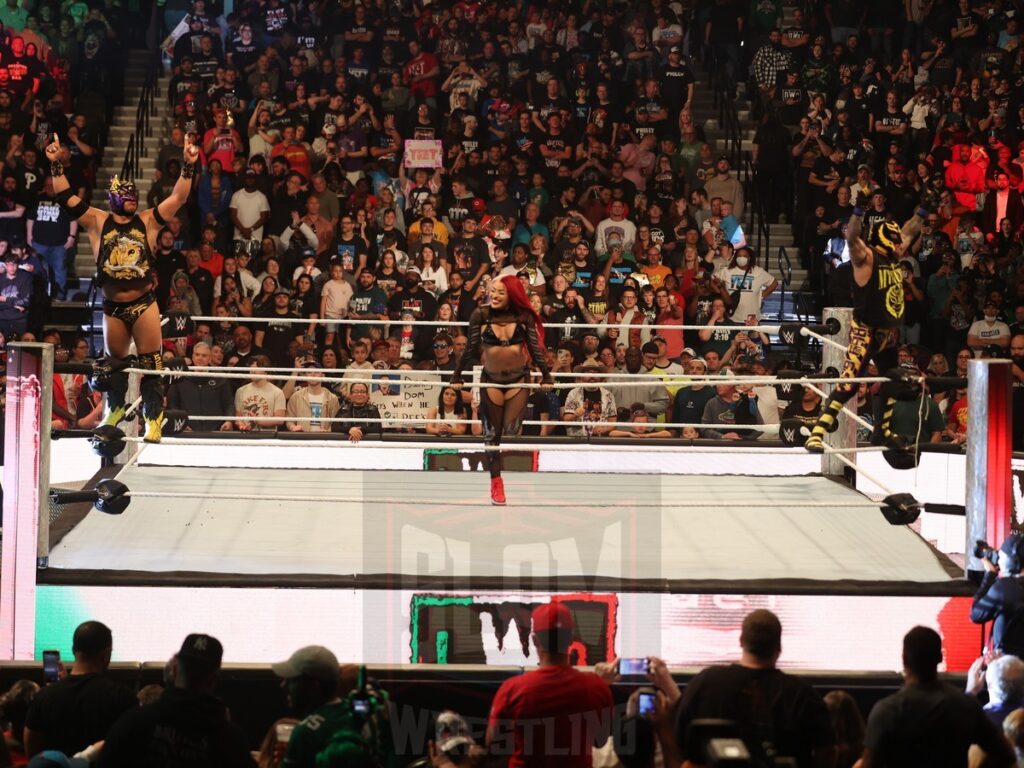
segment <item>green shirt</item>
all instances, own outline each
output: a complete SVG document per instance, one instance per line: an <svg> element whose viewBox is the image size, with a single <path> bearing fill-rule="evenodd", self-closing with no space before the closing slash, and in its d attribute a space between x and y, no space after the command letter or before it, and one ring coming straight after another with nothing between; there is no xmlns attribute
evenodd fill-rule
<svg viewBox="0 0 1024 768"><path fill-rule="evenodd" d="M314 768L317 754L325 748L335 734L340 731L348 731L357 732L357 727L352 718L350 704L346 701L338 701L321 706L299 723L291 734L282 768Z"/></svg>
<svg viewBox="0 0 1024 768"><path fill-rule="evenodd" d="M919 415L922 407L921 400L925 400L923 426L920 431L920 442L930 442L933 434L943 430L945 423L938 406L930 397L922 397L915 401L899 401L895 403L890 424L890 430L909 441L914 441L918 433Z"/></svg>

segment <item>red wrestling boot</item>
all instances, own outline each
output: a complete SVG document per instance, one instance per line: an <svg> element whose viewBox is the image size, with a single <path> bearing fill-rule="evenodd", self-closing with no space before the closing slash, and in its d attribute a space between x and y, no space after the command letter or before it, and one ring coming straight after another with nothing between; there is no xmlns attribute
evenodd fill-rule
<svg viewBox="0 0 1024 768"><path fill-rule="evenodd" d="M506 499L502 477L491 477L491 496L492 504L497 505L506 505Z"/></svg>

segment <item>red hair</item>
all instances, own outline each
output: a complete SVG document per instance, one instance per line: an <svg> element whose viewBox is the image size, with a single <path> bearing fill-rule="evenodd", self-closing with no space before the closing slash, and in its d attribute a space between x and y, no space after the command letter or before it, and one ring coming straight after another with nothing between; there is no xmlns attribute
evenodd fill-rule
<svg viewBox="0 0 1024 768"><path fill-rule="evenodd" d="M520 313L527 313L533 318L535 325L540 346L544 349L544 329L541 317L533 308L530 303L529 298L519 278L513 275L506 275L499 280L505 286L508 297L509 306Z"/></svg>

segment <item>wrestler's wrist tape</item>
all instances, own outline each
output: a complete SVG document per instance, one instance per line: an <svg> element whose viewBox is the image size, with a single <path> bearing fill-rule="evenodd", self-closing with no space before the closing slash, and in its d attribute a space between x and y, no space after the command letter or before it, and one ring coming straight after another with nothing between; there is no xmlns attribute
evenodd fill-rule
<svg viewBox="0 0 1024 768"><path fill-rule="evenodd" d="M859 206L856 206L853 208L852 215L861 218L863 217L865 212L863 208Z"/></svg>
<svg viewBox="0 0 1024 768"><path fill-rule="evenodd" d="M194 163L184 162L181 168L180 177L186 179L192 179L195 174L196 168L196 164Z"/></svg>
<svg viewBox="0 0 1024 768"><path fill-rule="evenodd" d="M64 166L59 160L55 160L50 163L51 176L55 177L59 177L64 176Z"/></svg>

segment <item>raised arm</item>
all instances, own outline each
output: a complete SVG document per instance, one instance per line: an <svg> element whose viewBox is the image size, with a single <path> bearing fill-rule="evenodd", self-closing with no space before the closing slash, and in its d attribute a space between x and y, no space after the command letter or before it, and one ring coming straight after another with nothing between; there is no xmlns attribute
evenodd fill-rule
<svg viewBox="0 0 1024 768"><path fill-rule="evenodd" d="M846 237L852 262L855 267L866 266L872 253L861 237L862 231L864 210L856 205L847 224L847 233Z"/></svg>
<svg viewBox="0 0 1024 768"><path fill-rule="evenodd" d="M200 153L198 147L186 136L183 149L183 163L179 177L169 196L155 208L157 222L168 220L177 214L178 210L186 204L191 192L193 179ZM143 212L140 216L144 216L148 212Z"/></svg>
<svg viewBox="0 0 1024 768"><path fill-rule="evenodd" d="M64 167L61 157L63 151L56 133L53 142L45 148L46 158L50 161L54 190L57 202L67 209L80 225L88 231L98 232L104 218L104 213L99 209L90 206L84 201L71 191L70 185L64 173Z"/></svg>

